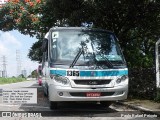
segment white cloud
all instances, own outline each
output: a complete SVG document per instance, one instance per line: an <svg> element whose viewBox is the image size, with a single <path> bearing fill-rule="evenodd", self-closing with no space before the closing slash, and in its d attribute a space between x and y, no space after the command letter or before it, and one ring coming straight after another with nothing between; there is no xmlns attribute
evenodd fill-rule
<svg viewBox="0 0 160 120"><path fill-rule="evenodd" d="M21 42L17 40L11 33L7 32L2 32L0 38L0 42L7 46L13 47L17 48L17 47L19 48L23 45L20 43Z"/></svg>
<svg viewBox="0 0 160 120"><path fill-rule="evenodd" d="M4 55L7 53L8 49L9 48L6 48L0 41L0 52L3 56Z"/></svg>
<svg viewBox="0 0 160 120"><path fill-rule="evenodd" d="M20 54L22 62L21 63L21 70L24 69L26 69L28 73L37 68L38 64L39 63L33 62L29 59L27 57L29 46L25 46L27 45L27 43L33 44L34 41L28 41L26 40L31 38L28 36L21 35L20 33L14 32L0 32L0 70L2 70L2 67L1 67L3 63L2 62L2 56L6 56L7 71L7 75L10 76L16 76L17 74L17 67L16 54L16 50L18 50L22 53Z"/></svg>

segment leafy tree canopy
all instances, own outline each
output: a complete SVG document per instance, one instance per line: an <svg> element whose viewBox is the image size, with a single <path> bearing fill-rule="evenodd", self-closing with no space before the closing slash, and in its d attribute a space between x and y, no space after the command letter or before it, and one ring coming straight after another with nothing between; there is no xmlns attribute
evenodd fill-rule
<svg viewBox="0 0 160 120"><path fill-rule="evenodd" d="M17 30L24 34L28 34L31 36L36 36L39 41L32 46L28 55L33 60L40 61L42 54L40 48L41 42L45 33L52 27L56 25L55 22L61 26L65 24L69 24L71 26L80 26L82 22L88 21L92 21L94 23L94 27L107 29L112 31L116 34L119 39L120 44L123 49L127 62L130 67L148 67L153 66L154 60L154 44L158 39L160 35L160 0L9 0L9 2L3 6L0 10L0 30L6 31L13 30Z"/></svg>

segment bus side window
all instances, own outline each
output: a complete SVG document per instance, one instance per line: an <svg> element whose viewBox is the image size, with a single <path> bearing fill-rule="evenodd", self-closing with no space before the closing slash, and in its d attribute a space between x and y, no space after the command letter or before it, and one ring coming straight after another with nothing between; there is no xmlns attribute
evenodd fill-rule
<svg viewBox="0 0 160 120"><path fill-rule="evenodd" d="M38 72L39 76L40 76L44 75L42 73L42 66L40 64L38 67Z"/></svg>
<svg viewBox="0 0 160 120"><path fill-rule="evenodd" d="M42 68L44 68L45 61L46 63L48 60L48 52L46 51L47 52L43 52L42 61Z"/></svg>
<svg viewBox="0 0 160 120"><path fill-rule="evenodd" d="M45 61L48 61L48 49L45 53Z"/></svg>
<svg viewBox="0 0 160 120"><path fill-rule="evenodd" d="M48 39L46 38L45 37L42 44L42 48L41 46L43 54L42 59L42 67L43 69L46 61L47 63L48 57Z"/></svg>
<svg viewBox="0 0 160 120"><path fill-rule="evenodd" d="M42 61L42 68L44 68L45 60L45 52L43 52Z"/></svg>

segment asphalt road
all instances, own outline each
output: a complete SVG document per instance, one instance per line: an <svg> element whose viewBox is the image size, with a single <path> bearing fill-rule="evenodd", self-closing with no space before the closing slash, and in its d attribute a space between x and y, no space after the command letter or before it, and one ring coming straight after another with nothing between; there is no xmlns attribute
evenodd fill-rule
<svg viewBox="0 0 160 120"><path fill-rule="evenodd" d="M59 104L59 109L54 111L49 109L49 102L47 97L44 97L43 92L43 88L40 86L38 84L36 80L30 80L30 81L18 83L16 83L8 85L0 85L0 89L9 88L9 89L22 88L37 88L37 104L6 104L0 103L0 111L10 111L15 112L20 111L18 112L26 113L30 112L33 113L37 113L41 114L42 117L38 116L39 117L34 117L34 119L50 120L51 119L60 120L58 119L73 120L77 119L80 120L91 120L89 119L102 120L110 119L119 120L144 120L148 119L149 120L156 120L160 119L153 116L147 117L140 117L145 115L146 114L139 111L136 111L127 107L115 104L112 105L108 108L99 104L91 103L72 102L62 103ZM21 120L32 119L27 117L22 118L18 117L13 117L15 118L6 118L8 119ZM4 118L0 117L0 119L6 120Z"/></svg>

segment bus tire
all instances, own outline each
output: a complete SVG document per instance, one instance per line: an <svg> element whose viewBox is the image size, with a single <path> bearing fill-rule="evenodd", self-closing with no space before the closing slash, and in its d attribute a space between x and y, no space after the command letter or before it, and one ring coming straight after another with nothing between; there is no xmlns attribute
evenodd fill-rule
<svg viewBox="0 0 160 120"><path fill-rule="evenodd" d="M50 101L50 108L51 110L55 110L58 109L58 103L56 102Z"/></svg>
<svg viewBox="0 0 160 120"><path fill-rule="evenodd" d="M44 96L47 97L48 97L48 89L46 94L45 90L44 89L43 93L44 91Z"/></svg>
<svg viewBox="0 0 160 120"><path fill-rule="evenodd" d="M100 101L100 104L103 106L108 108L112 103L111 101Z"/></svg>

